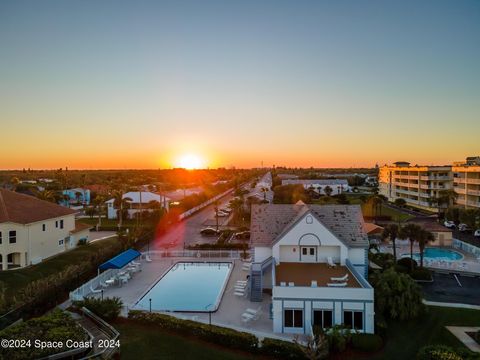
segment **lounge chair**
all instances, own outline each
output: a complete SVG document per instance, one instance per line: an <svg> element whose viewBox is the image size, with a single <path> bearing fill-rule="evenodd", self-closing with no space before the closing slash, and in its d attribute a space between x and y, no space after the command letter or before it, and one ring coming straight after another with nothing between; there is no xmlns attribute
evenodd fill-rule
<svg viewBox="0 0 480 360"><path fill-rule="evenodd" d="M288 286L291 287L295 286L294 282L290 282L289 281Z"/></svg>
<svg viewBox="0 0 480 360"><path fill-rule="evenodd" d="M254 314L246 313L246 312L241 315L242 319L242 321L247 322L247 321L256 320L258 318L257 315L258 314Z"/></svg>
<svg viewBox="0 0 480 360"><path fill-rule="evenodd" d="M311 282L311 287L318 287L317 281L313 280Z"/></svg>
<svg viewBox="0 0 480 360"><path fill-rule="evenodd" d="M345 276L339 277L332 277L330 278L332 282L333 281L344 282L348 280L349 276L348 272L347 274L343 275Z"/></svg>
<svg viewBox="0 0 480 360"><path fill-rule="evenodd" d="M336 282L338 283L327 283L327 286L330 287L346 287L347 285L347 283L346 282L340 283Z"/></svg>
<svg viewBox="0 0 480 360"><path fill-rule="evenodd" d="M253 315L255 315L259 313L261 309L261 307L259 307L255 310L256 309L247 308L244 313L249 313Z"/></svg>
<svg viewBox="0 0 480 360"><path fill-rule="evenodd" d="M333 261L332 257L327 257L327 260L328 266L332 267L336 267L336 265Z"/></svg>
<svg viewBox="0 0 480 360"><path fill-rule="evenodd" d="M90 285L90 289L92 293L100 293L103 291L100 289L94 289L92 285Z"/></svg>
<svg viewBox="0 0 480 360"><path fill-rule="evenodd" d="M286 282L280 282L280 286L285 287L286 286Z"/></svg>
<svg viewBox="0 0 480 360"><path fill-rule="evenodd" d="M146 255L145 257L145 261L148 262L152 262L152 259L148 256L150 255Z"/></svg>
<svg viewBox="0 0 480 360"><path fill-rule="evenodd" d="M241 297L242 297L246 294L242 291L238 291L237 289L234 293L234 295Z"/></svg>

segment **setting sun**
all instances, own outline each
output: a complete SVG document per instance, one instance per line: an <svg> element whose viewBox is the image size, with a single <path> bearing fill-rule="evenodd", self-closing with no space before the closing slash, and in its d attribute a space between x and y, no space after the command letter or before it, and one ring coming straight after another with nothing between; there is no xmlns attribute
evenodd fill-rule
<svg viewBox="0 0 480 360"><path fill-rule="evenodd" d="M200 156L193 154L187 154L180 156L176 162L174 166L187 169L195 169L204 168L205 166L205 162Z"/></svg>

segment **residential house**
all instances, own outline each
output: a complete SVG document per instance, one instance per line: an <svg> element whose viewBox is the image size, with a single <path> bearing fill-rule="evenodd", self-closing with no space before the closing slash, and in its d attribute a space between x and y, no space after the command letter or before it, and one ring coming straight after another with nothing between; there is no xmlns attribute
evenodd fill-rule
<svg viewBox="0 0 480 360"><path fill-rule="evenodd" d="M63 199L61 202L62 205L67 206L73 205L75 204L90 205L90 191L89 189L79 188L73 188L71 189L63 190L62 195L68 197L68 201L67 199Z"/></svg>
<svg viewBox="0 0 480 360"><path fill-rule="evenodd" d="M149 208L148 204L153 201L158 202L161 208L164 208L167 212L169 209L169 205L170 199L162 195L146 191L142 191L140 192L128 192L122 195L123 199L128 199L128 207L127 209L129 219L135 216L133 215L141 211L153 211L153 209ZM117 219L117 214L119 209L115 206L113 198L105 202L107 206L107 215L108 219Z"/></svg>
<svg viewBox="0 0 480 360"><path fill-rule="evenodd" d="M307 205L300 201L296 205L274 204L252 205L250 246L254 250L250 274L250 301L263 301L263 292L272 292L273 331L277 333L311 333L313 324L327 328L339 323L366 333L374 333L374 290L367 280L368 270L368 242L360 205Z"/></svg>
<svg viewBox="0 0 480 360"><path fill-rule="evenodd" d="M31 196L18 193L4 189L0 189L0 265L2 270L22 267L40 262L45 259L75 247L81 239L88 240L90 226L75 221L75 211Z"/></svg>
<svg viewBox="0 0 480 360"><path fill-rule="evenodd" d="M346 192L352 191L346 179L309 179L305 180L297 179L287 179L282 181L282 185L294 185L299 184L303 186L306 190L310 189L320 194L325 194L325 189L328 185L332 190L331 195L335 195Z"/></svg>

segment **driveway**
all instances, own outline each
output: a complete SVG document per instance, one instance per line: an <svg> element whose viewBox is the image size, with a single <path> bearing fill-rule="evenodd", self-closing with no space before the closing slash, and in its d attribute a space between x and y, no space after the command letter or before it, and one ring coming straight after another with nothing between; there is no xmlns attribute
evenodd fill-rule
<svg viewBox="0 0 480 360"><path fill-rule="evenodd" d="M469 304L474 305L480 305L480 277L473 277L457 275L447 274L433 273L434 283L421 283L424 293L425 299L431 301Z"/></svg>

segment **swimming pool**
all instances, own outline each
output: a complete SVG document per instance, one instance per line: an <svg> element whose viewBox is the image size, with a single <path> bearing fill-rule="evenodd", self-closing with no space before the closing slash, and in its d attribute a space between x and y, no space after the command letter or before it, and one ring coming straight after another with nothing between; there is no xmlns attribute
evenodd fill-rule
<svg viewBox="0 0 480 360"><path fill-rule="evenodd" d="M458 252L449 249L437 248L427 247L424 251L424 260L436 260L451 261L455 261L463 259L463 255ZM420 254L414 252L413 257L416 261L420 261ZM410 257L410 254L404 254L403 257Z"/></svg>
<svg viewBox="0 0 480 360"><path fill-rule="evenodd" d="M155 311L184 311L199 312L216 311L218 307L225 287L232 268L232 263L208 262L179 262L172 266L169 270L136 304L134 308L145 310L150 310L150 298L151 300L151 309Z"/></svg>

